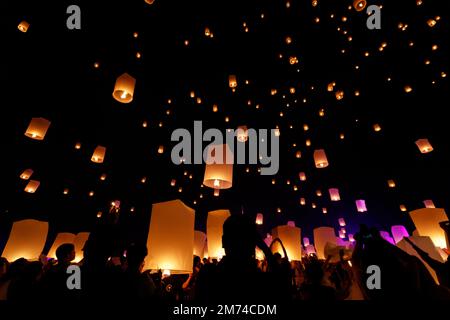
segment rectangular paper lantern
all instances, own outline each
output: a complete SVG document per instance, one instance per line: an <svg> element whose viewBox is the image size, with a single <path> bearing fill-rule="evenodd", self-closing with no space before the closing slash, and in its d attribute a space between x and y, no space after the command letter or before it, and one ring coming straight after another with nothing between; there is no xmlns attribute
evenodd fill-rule
<svg viewBox="0 0 450 320"><path fill-rule="evenodd" d="M44 118L32 118L32 119L24 135L32 139L39 140L44 140L46 134L48 130L51 123L50 121Z"/></svg>
<svg viewBox="0 0 450 320"><path fill-rule="evenodd" d="M423 201L425 208L435 208L435 206L432 200L425 200Z"/></svg>
<svg viewBox="0 0 450 320"><path fill-rule="evenodd" d="M438 224L443 221L448 221L448 218L444 209L432 208L424 208L409 212L411 219L412 219L417 231L419 236L426 236L430 237L436 247L445 248L449 248L446 238L444 230Z"/></svg>
<svg viewBox="0 0 450 320"><path fill-rule="evenodd" d="M31 219L14 222L6 245L1 256L6 258L10 263L20 258L24 258L28 260L38 260L39 256L41 255L46 242L48 231L48 222L44 222Z"/></svg>
<svg viewBox="0 0 450 320"><path fill-rule="evenodd" d="M301 261L302 252L301 251L301 229L297 227L287 225L275 227L272 231L273 238L279 238L283 244L286 250L287 256L288 254L289 261ZM280 244L277 241L272 248L273 252L279 252L283 256L285 256Z"/></svg>
<svg viewBox="0 0 450 320"><path fill-rule="evenodd" d="M380 231L380 235L383 239L387 241L393 245L395 245L394 239L390 236L389 232L385 231Z"/></svg>
<svg viewBox="0 0 450 320"><path fill-rule="evenodd" d="M232 187L233 175L233 170L234 156L230 148L226 143L222 145L212 145L208 146L207 157L203 184L208 187L215 189L227 189Z"/></svg>
<svg viewBox="0 0 450 320"><path fill-rule="evenodd" d="M314 236L314 242L317 253L318 258L321 259L326 259L325 254L325 247L327 243L334 244L332 245L337 245L337 241L335 232L334 228L330 227L318 227L320 228L315 228L313 232Z"/></svg>
<svg viewBox="0 0 450 320"><path fill-rule="evenodd" d="M206 234L204 233L205 232L197 231L198 230L194 231L194 249L193 254L202 258L204 257L206 242Z"/></svg>
<svg viewBox="0 0 450 320"><path fill-rule="evenodd" d="M83 249L85 244L89 237L90 233L88 232L81 232L77 234L69 233L58 233L54 242L52 246L47 255L47 257L51 258L56 259L56 251L59 246L65 243L69 243L74 244L75 248L75 258L73 262L78 263L83 259Z"/></svg>
<svg viewBox="0 0 450 320"><path fill-rule="evenodd" d="M401 225L396 225L391 227L391 232L396 245L398 243L405 237L409 237L409 234L405 227Z"/></svg>
<svg viewBox="0 0 450 320"><path fill-rule="evenodd" d="M210 258L216 258L221 259L224 254L224 251L222 245L223 225L226 219L231 215L229 210L215 210L217 211L212 211L208 213L207 224L207 239L208 251Z"/></svg>
<svg viewBox="0 0 450 320"><path fill-rule="evenodd" d="M365 200L359 199L361 200L356 200L356 203L357 211L362 213L363 212L367 212L367 208L366 205Z"/></svg>
<svg viewBox="0 0 450 320"><path fill-rule="evenodd" d="M187 206L180 200L175 200L153 204L148 237L147 241L148 255L146 259L144 269L159 270L166 270L173 274L191 273L193 268L194 234L195 211Z"/></svg>
<svg viewBox="0 0 450 320"><path fill-rule="evenodd" d="M331 201L338 201L342 200L340 198L339 190L336 188L330 188L329 191Z"/></svg>

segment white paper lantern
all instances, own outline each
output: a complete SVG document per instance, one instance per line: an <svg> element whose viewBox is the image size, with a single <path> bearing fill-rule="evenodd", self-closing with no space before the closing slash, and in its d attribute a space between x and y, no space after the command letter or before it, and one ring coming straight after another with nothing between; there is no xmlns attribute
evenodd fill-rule
<svg viewBox="0 0 450 320"><path fill-rule="evenodd" d="M226 219L231 215L229 210L216 210L208 213L207 222L207 237L208 253L211 258L221 258L224 254L222 245L223 225Z"/></svg>

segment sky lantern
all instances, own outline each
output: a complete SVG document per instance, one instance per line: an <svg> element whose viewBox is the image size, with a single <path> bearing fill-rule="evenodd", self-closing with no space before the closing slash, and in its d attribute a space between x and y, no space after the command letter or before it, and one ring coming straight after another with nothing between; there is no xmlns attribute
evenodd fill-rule
<svg viewBox="0 0 450 320"><path fill-rule="evenodd" d="M97 146L93 153L92 158L91 156L91 161L95 163L103 163L105 157L106 151L106 147L100 146L101 145Z"/></svg>
<svg viewBox="0 0 450 320"><path fill-rule="evenodd" d="M195 255L201 258L205 257L206 238L206 234L204 232L195 230L194 233L194 246L193 255Z"/></svg>
<svg viewBox="0 0 450 320"><path fill-rule="evenodd" d="M24 33L26 33L27 32L30 25L27 21L23 20L25 21L21 21L18 26L18 30L19 30Z"/></svg>
<svg viewBox="0 0 450 320"><path fill-rule="evenodd" d="M293 221L288 221L287 224L287 226L295 227L295 222Z"/></svg>
<svg viewBox="0 0 450 320"><path fill-rule="evenodd" d="M237 80L236 75L229 75L229 87L233 89L237 87Z"/></svg>
<svg viewBox="0 0 450 320"><path fill-rule="evenodd" d="M389 188L395 188L396 186L396 184L394 180L388 180L388 184Z"/></svg>
<svg viewBox="0 0 450 320"><path fill-rule="evenodd" d="M408 212L415 226L419 236L426 236L430 237L436 247L443 248L449 248L446 238L444 230L438 224L443 221L448 221L448 218L444 209L432 208L423 208Z"/></svg>
<svg viewBox="0 0 450 320"><path fill-rule="evenodd" d="M239 126L237 130L237 140L240 142L245 143L248 139L248 130L247 126Z"/></svg>
<svg viewBox="0 0 450 320"><path fill-rule="evenodd" d="M165 146L161 145L158 147L158 151L157 149L158 154L163 154L164 152L164 147Z"/></svg>
<svg viewBox="0 0 450 320"><path fill-rule="evenodd" d="M223 225L226 219L231 215L229 210L217 210L208 212L207 223L207 237L208 253L211 258L221 258L224 254L222 245Z"/></svg>
<svg viewBox="0 0 450 320"><path fill-rule="evenodd" d="M374 124L373 127L374 131L376 132L380 132L381 130L381 126L377 123L378 124Z"/></svg>
<svg viewBox="0 0 450 320"><path fill-rule="evenodd" d="M314 159L316 167L317 168L324 168L328 166L329 165L324 149L314 150Z"/></svg>
<svg viewBox="0 0 450 320"><path fill-rule="evenodd" d="M361 11L365 8L367 4L366 0L354 0L353 2L353 6L355 10L359 12L360 11Z"/></svg>
<svg viewBox="0 0 450 320"><path fill-rule="evenodd" d="M26 186L24 190L28 193L35 193L38 188L40 184L40 182L35 180L30 180Z"/></svg>
<svg viewBox="0 0 450 320"><path fill-rule="evenodd" d="M346 226L346 222L345 222L344 218L339 218L338 220L339 226L344 227Z"/></svg>
<svg viewBox="0 0 450 320"><path fill-rule="evenodd" d="M306 176L305 172L301 172L300 171L299 176L300 181L306 181Z"/></svg>
<svg viewBox="0 0 450 320"><path fill-rule="evenodd" d="M12 262L20 258L24 258L28 260L37 260L42 253L46 242L48 230L48 222L44 222L32 219L23 220L14 222L8 240L1 256L5 258L10 262Z"/></svg>
<svg viewBox="0 0 450 320"><path fill-rule="evenodd" d="M309 256L318 254L317 253L315 247L312 245L310 244L306 246L305 245L306 253Z"/></svg>
<svg viewBox="0 0 450 320"><path fill-rule="evenodd" d="M310 241L308 237L304 237L303 240L303 244L306 248L309 244L310 246Z"/></svg>
<svg viewBox="0 0 450 320"><path fill-rule="evenodd" d="M360 200L356 200L356 203L357 211L363 213L361 212L366 212L367 210L367 209L366 205L365 200L359 199Z"/></svg>
<svg viewBox="0 0 450 320"><path fill-rule="evenodd" d="M346 236L345 232L343 230L339 230L339 238L344 239Z"/></svg>
<svg viewBox="0 0 450 320"><path fill-rule="evenodd" d="M342 100L344 97L344 91L340 90L336 92L335 95L336 99L338 100Z"/></svg>
<svg viewBox="0 0 450 320"><path fill-rule="evenodd" d="M263 223L263 215L262 213L258 213L256 217L256 222L254 222L258 225L262 225Z"/></svg>
<svg viewBox="0 0 450 320"><path fill-rule="evenodd" d="M31 169L27 169L23 171L20 176L20 179L27 180L29 180L32 175L34 171Z"/></svg>
<svg viewBox="0 0 450 320"><path fill-rule="evenodd" d="M389 232L385 231L380 231L380 235L383 239L387 241L393 245L395 245L395 243L394 239L390 236Z"/></svg>
<svg viewBox="0 0 450 320"><path fill-rule="evenodd" d="M232 187L233 175L233 167L234 159L233 154L227 144L222 145L214 145L208 147L208 151L206 164L203 184L208 187L215 189L227 189Z"/></svg>
<svg viewBox="0 0 450 320"><path fill-rule="evenodd" d="M301 235L301 229L293 226L286 225L284 226L280 226L273 228L272 233L273 238L279 238L284 246L288 257L289 261L301 261L301 241L300 243ZM272 252L279 252L283 256L285 255L279 243L276 241L272 247Z"/></svg>
<svg viewBox="0 0 450 320"><path fill-rule="evenodd" d="M425 208L435 208L434 202L431 200L425 200L423 201Z"/></svg>
<svg viewBox="0 0 450 320"><path fill-rule="evenodd" d="M151 5L156 1L154 0L145 0L146 3L150 5Z"/></svg>
<svg viewBox="0 0 450 320"><path fill-rule="evenodd" d="M32 119L24 135L32 139L39 140L44 140L47 131L51 123L50 121L44 118L32 118Z"/></svg>
<svg viewBox="0 0 450 320"><path fill-rule="evenodd" d="M331 188L329 189L330 199L332 201L338 201L342 200L340 198L339 190L336 188Z"/></svg>
<svg viewBox="0 0 450 320"><path fill-rule="evenodd" d="M69 233L58 233L54 242L47 255L48 259L49 258L57 259L56 254L56 249L61 245L65 243L69 243L74 244L75 248L75 258L73 262L78 263L83 259L83 249L85 244L89 237L90 233L88 232L81 232L77 234Z"/></svg>
<svg viewBox="0 0 450 320"><path fill-rule="evenodd" d="M114 89L113 94L114 99L122 103L129 103L133 100L133 96L135 87L136 79L131 76L127 73L123 74L117 78Z"/></svg>
<svg viewBox="0 0 450 320"><path fill-rule="evenodd" d="M429 139L419 139L415 142L419 149L421 153L428 153L433 151L433 148L428 140Z"/></svg>
<svg viewBox="0 0 450 320"><path fill-rule="evenodd" d="M190 273L193 267L192 262L194 247L194 229L195 211L187 206L180 200L169 201L153 204L147 241L148 255L145 261L145 265L144 269L159 270L168 270L171 274Z"/></svg>
<svg viewBox="0 0 450 320"><path fill-rule="evenodd" d="M400 204L400 209L402 212L406 212L407 210L406 206L402 204L401 206Z"/></svg>
<svg viewBox="0 0 450 320"><path fill-rule="evenodd" d="M300 203L302 206L306 205L306 199L304 198L300 198Z"/></svg>
<svg viewBox="0 0 450 320"><path fill-rule="evenodd" d="M395 225L391 227L391 231L394 241L396 244L400 242L404 237L408 238L409 236L409 234L405 227L401 225Z"/></svg>
<svg viewBox="0 0 450 320"><path fill-rule="evenodd" d="M330 227L318 227L320 228L315 228L313 232L314 236L314 241L315 247L317 251L317 255L319 259L326 259L325 254L325 247L327 243L329 243L333 245L337 245L336 235L335 232L334 228Z"/></svg>

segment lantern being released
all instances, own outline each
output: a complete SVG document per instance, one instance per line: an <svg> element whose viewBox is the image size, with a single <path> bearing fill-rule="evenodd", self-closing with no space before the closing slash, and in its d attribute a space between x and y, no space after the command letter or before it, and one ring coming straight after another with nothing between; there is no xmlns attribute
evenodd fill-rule
<svg viewBox="0 0 450 320"><path fill-rule="evenodd" d="M366 205L365 200L359 199L361 200L356 200L356 203L357 211L363 213L361 212L366 212L367 210L367 209Z"/></svg>
<svg viewBox="0 0 450 320"><path fill-rule="evenodd" d="M188 273L192 272L192 257L194 249L194 229L195 211L187 206L179 200L171 201L153 204L152 209L147 245L149 254L146 260L144 269L159 270L168 270L173 274Z"/></svg>
<svg viewBox="0 0 450 320"><path fill-rule="evenodd" d="M433 151L433 148L428 140L429 139L420 139L415 142L419 149L421 153L428 153Z"/></svg>
<svg viewBox="0 0 450 320"><path fill-rule="evenodd" d="M263 223L263 215L262 213L258 213L256 217L256 224L258 225L262 225Z"/></svg>
<svg viewBox="0 0 450 320"><path fill-rule="evenodd" d="M325 151L323 149L319 149L314 151L314 159L316 168L324 168L328 166L329 165Z"/></svg>
<svg viewBox="0 0 450 320"><path fill-rule="evenodd" d="M215 210L217 211L212 211L208 213L207 222L207 239L208 253L211 258L221 258L223 255L222 239L223 231L223 225L226 219L231 215L229 210Z"/></svg>
<svg viewBox="0 0 450 320"><path fill-rule="evenodd" d="M106 148L102 146L97 146L91 158L91 161L95 163L103 163L105 156L106 152Z"/></svg>
<svg viewBox="0 0 450 320"><path fill-rule="evenodd" d="M336 188L330 188L329 191L331 201L338 201L342 200L340 198L339 190Z"/></svg>
<svg viewBox="0 0 450 320"><path fill-rule="evenodd" d="M337 245L337 241L334 228L329 227L321 227L314 229L313 234L314 232L314 243L317 251L317 255L319 259L324 259L326 258L325 253L325 246L329 243L333 245Z"/></svg>
<svg viewBox="0 0 450 320"><path fill-rule="evenodd" d="M234 160L233 155L230 149L227 144L222 145L217 145L209 146L207 157L206 165L203 184L208 187L215 189L227 189L232 187L233 173L233 164Z"/></svg>
<svg viewBox="0 0 450 320"><path fill-rule="evenodd" d="M27 21L21 21L18 26L18 30L20 30L20 31L25 33L27 32L30 25Z"/></svg>
<svg viewBox="0 0 450 320"><path fill-rule="evenodd" d="M44 138L49 127L51 123L50 121L44 118L32 118L32 119L25 133L25 136L37 140L44 140Z"/></svg>
<svg viewBox="0 0 450 320"><path fill-rule="evenodd" d="M199 231L195 230L197 231L194 231L194 249L193 254L201 258L205 257L206 236L207 235L203 232Z"/></svg>
<svg viewBox="0 0 450 320"><path fill-rule="evenodd" d="M44 222L30 219L14 222L6 245L1 256L12 262L20 258L24 258L28 260L37 260L41 254L47 238L48 228L48 222Z"/></svg>
<svg viewBox="0 0 450 320"><path fill-rule="evenodd" d="M136 79L126 73L123 74L117 78L114 89L113 94L114 99L122 103L129 103L133 100L133 96L135 87Z"/></svg>
<svg viewBox="0 0 450 320"><path fill-rule="evenodd" d="M274 238L279 238L285 247L286 251L289 261L301 261L301 245L300 241L301 237L301 229L293 226L286 225L284 226L280 226L276 227L272 230L272 234ZM277 242L273 244L272 251L275 252L279 252L283 256L284 254L280 244Z"/></svg>
<svg viewBox="0 0 450 320"><path fill-rule="evenodd" d="M58 233L56 238L52 246L47 255L50 258L57 259L56 254L56 249L61 245L65 243L69 243L74 244L75 248L75 258L73 262L77 263L83 259L83 249L86 242L89 237L90 233L88 232L81 232L76 235L72 233Z"/></svg>
<svg viewBox="0 0 450 320"><path fill-rule="evenodd" d="M25 191L28 193L35 193L38 188L40 184L40 182L35 180L30 180L26 187L25 186Z"/></svg>
<svg viewBox="0 0 450 320"><path fill-rule="evenodd" d="M25 170L21 173L20 178L24 180L29 180L34 171L31 169L27 169Z"/></svg>
<svg viewBox="0 0 450 320"><path fill-rule="evenodd" d="M411 211L410 210L409 214L415 225L419 236L426 236L430 237L436 247L443 248L449 248L448 243L447 243L444 230L440 227L439 223L444 221L448 221L448 217L443 209L433 208L425 208Z"/></svg>

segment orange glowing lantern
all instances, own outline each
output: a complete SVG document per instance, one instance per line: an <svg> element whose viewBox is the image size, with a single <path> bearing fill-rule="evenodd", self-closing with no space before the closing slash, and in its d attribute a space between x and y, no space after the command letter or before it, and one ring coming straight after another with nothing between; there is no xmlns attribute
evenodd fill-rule
<svg viewBox="0 0 450 320"><path fill-rule="evenodd" d="M326 258L325 253L325 248L328 242L332 245L337 245L337 241L334 228L328 227L318 227L320 228L315 228L313 232L314 236L314 241L315 247L317 251L317 255L319 259L324 259Z"/></svg>
<svg viewBox="0 0 450 320"><path fill-rule="evenodd" d="M367 4L366 0L354 0L353 2L353 6L355 10L359 12L360 11L361 11L365 8Z"/></svg>
<svg viewBox="0 0 450 320"><path fill-rule="evenodd" d="M63 244L68 243L74 244L75 248L75 258L73 262L78 263L83 259L83 249L85 244L89 237L90 233L88 232L81 232L76 235L72 233L58 233L54 242L52 246L47 255L50 258L57 259L56 254L56 250L59 246Z"/></svg>
<svg viewBox="0 0 450 320"><path fill-rule="evenodd" d="M20 178L24 180L29 180L32 175L34 171L31 169L27 169L25 170L21 173Z"/></svg>
<svg viewBox="0 0 450 320"><path fill-rule="evenodd" d="M338 201L342 200L340 198L339 190L336 188L330 188L329 191L331 201Z"/></svg>
<svg viewBox="0 0 450 320"><path fill-rule="evenodd" d="M262 213L258 213L256 217L256 224L258 225L262 225L263 223L263 215Z"/></svg>
<svg viewBox="0 0 450 320"><path fill-rule="evenodd" d="M425 200L423 201L425 208L435 208L435 205L433 201L431 200Z"/></svg>
<svg viewBox="0 0 450 320"><path fill-rule="evenodd" d="M306 181L306 176L305 172L301 172L300 171L299 176L300 181Z"/></svg>
<svg viewBox="0 0 450 320"><path fill-rule="evenodd" d="M205 171L203 184L207 186L214 189L227 189L232 187L233 173L233 168L234 158L232 153L230 149L227 144L222 145L215 145L209 146L207 156L206 166Z"/></svg>
<svg viewBox="0 0 450 320"><path fill-rule="evenodd" d="M272 230L272 235L274 239L279 238L286 250L289 261L301 261L301 241L300 243L301 235L301 229L297 227L293 226L286 225L284 226L278 226ZM272 252L277 252L284 256L284 252L278 242L274 242L272 248Z"/></svg>
<svg viewBox="0 0 450 320"><path fill-rule="evenodd" d="M30 25L27 21L21 21L18 26L18 30L19 30L24 33L26 33L27 32Z"/></svg>
<svg viewBox="0 0 450 320"><path fill-rule="evenodd" d="M229 87L233 89L237 87L237 80L236 75L229 75Z"/></svg>
<svg viewBox="0 0 450 320"><path fill-rule="evenodd" d="M429 139L420 139L415 142L419 149L421 153L428 153L433 151L433 148L428 140Z"/></svg>
<svg viewBox="0 0 450 320"><path fill-rule="evenodd" d="M206 234L203 232L195 230L194 233L194 247L193 254L201 258L205 257L206 238Z"/></svg>
<svg viewBox="0 0 450 320"><path fill-rule="evenodd" d="M208 213L207 222L207 239L208 253L211 258L222 258L224 253L222 245L223 225L226 219L232 214L227 210L215 210L217 211L212 211Z"/></svg>
<svg viewBox="0 0 450 320"><path fill-rule="evenodd" d="M436 247L443 248L449 248L449 244L447 242L444 230L439 226L439 222L448 221L448 218L444 210L445 209L431 208L423 208L408 212L415 226L419 236L426 236L430 237Z"/></svg>
<svg viewBox="0 0 450 320"><path fill-rule="evenodd" d="M40 182L35 180L30 180L28 184L27 184L25 188L25 192L30 193L35 193L38 188L40 184Z"/></svg>
<svg viewBox="0 0 450 320"><path fill-rule="evenodd" d="M324 149L314 150L314 159L316 168L324 168L328 166L329 165Z"/></svg>
<svg viewBox="0 0 450 320"><path fill-rule="evenodd" d="M106 151L106 147L101 146L97 146L91 158L91 161L95 163L103 163L105 157Z"/></svg>
<svg viewBox="0 0 450 320"><path fill-rule="evenodd" d="M25 136L37 140L44 140L47 131L51 123L49 120L42 118L32 118L32 119L25 133Z"/></svg>
<svg viewBox="0 0 450 320"><path fill-rule="evenodd" d="M393 180L388 180L388 184L389 188L395 188L396 186L395 181Z"/></svg>
<svg viewBox="0 0 450 320"><path fill-rule="evenodd" d="M248 139L248 130L247 126L239 126L236 133L237 135L237 140L240 142L245 143Z"/></svg>
<svg viewBox="0 0 450 320"><path fill-rule="evenodd" d="M117 78L114 89L113 94L114 99L122 103L130 103L133 99L134 91L135 87L136 79L131 76L127 73L123 74Z"/></svg>

